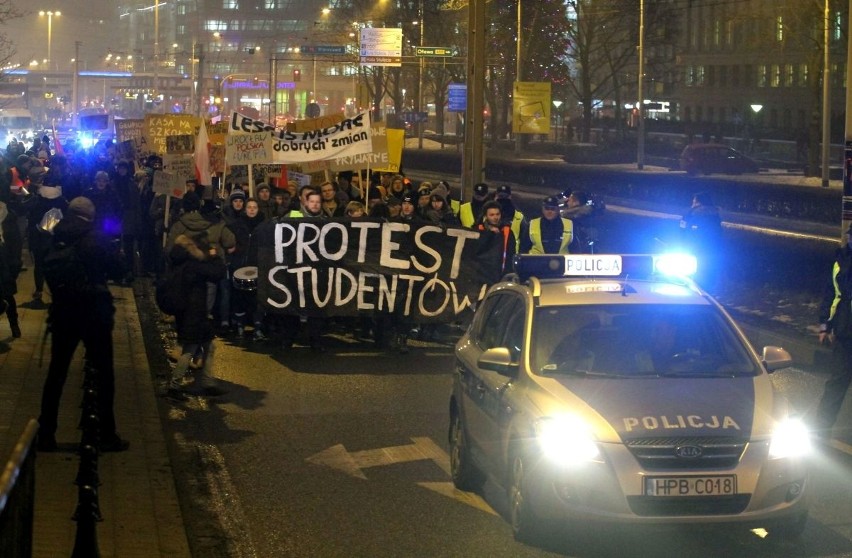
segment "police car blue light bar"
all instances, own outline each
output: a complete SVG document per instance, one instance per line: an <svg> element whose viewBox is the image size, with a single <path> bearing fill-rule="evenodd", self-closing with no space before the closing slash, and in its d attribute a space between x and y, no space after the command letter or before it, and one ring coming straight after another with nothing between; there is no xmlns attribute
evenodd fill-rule
<svg viewBox="0 0 852 558"><path fill-rule="evenodd" d="M696 257L686 254L633 254L629 255L611 254L572 254L568 255L520 255L515 257L515 271L520 279L525 280L531 277L546 278L587 277L621 277L646 278L656 275L685 278L695 274L697 267Z"/></svg>

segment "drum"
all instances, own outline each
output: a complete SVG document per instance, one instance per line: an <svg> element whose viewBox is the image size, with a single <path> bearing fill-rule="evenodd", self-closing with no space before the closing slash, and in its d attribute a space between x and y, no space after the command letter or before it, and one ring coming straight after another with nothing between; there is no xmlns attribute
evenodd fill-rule
<svg viewBox="0 0 852 558"><path fill-rule="evenodd" d="M247 266L237 269L233 274L233 280L234 288L238 290L249 291L255 291L257 288L257 284L258 268L255 266Z"/></svg>

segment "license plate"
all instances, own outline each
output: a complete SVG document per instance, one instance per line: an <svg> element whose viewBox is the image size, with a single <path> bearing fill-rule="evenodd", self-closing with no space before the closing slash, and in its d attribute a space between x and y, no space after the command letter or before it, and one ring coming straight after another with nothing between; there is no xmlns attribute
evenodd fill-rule
<svg viewBox="0 0 852 558"><path fill-rule="evenodd" d="M733 495L737 493L737 480L735 475L719 475L713 476L667 477L644 477L644 492L646 496L672 497L691 496L710 496Z"/></svg>

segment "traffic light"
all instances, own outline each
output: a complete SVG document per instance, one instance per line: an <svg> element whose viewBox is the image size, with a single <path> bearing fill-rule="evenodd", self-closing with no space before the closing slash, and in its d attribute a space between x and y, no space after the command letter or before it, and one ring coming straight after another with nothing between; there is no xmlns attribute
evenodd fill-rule
<svg viewBox="0 0 852 558"><path fill-rule="evenodd" d="M301 80L301 71L298 69L294 69L293 72L293 81L296 82L300 82Z"/></svg>

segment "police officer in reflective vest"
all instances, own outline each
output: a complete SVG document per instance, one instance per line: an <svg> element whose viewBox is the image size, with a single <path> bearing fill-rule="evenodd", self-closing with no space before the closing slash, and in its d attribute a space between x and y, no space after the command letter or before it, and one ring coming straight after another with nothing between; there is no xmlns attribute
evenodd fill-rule
<svg viewBox="0 0 852 558"><path fill-rule="evenodd" d="M459 217L462 226L468 228L474 227L481 216L482 208L486 202L488 197L488 185L484 183L479 183L474 186L472 200L463 204L460 206Z"/></svg>
<svg viewBox="0 0 852 558"><path fill-rule="evenodd" d="M542 207L542 216L531 220L522 232L520 245L521 253L536 254L569 254L569 246L573 239L573 224L571 220L561 217L559 211L559 203L556 197L550 196L543 200Z"/></svg>
<svg viewBox="0 0 852 558"><path fill-rule="evenodd" d="M847 243L837 251L831 274L831 282L827 284L823 299L819 309L819 340L821 344L830 345L834 351L831 360L831 374L825 384L823 394L816 413L816 424L817 434L822 437L830 438L830 434L852 379L852 225L846 232Z"/></svg>

